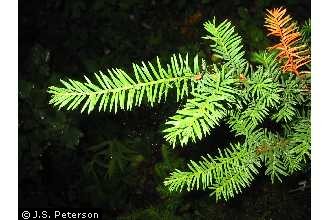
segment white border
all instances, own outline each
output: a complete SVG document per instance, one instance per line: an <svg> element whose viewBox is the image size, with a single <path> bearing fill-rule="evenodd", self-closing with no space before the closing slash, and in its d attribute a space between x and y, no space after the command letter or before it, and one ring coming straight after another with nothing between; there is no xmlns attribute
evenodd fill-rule
<svg viewBox="0 0 330 220"><path fill-rule="evenodd" d="M330 111L329 107L330 95L329 91L330 85L330 47L329 22L330 20L329 1L312 1L312 52L312 161L312 185L311 189L312 195L312 219L330 219L329 205L330 193L329 195L330 183L329 175L330 171L329 167L330 157L330 136L329 132L330 130L329 115Z"/></svg>
<svg viewBox="0 0 330 220"><path fill-rule="evenodd" d="M330 99L329 87L330 87L330 46L329 24L330 20L329 15L330 11L328 1L312 1L312 219L329 219L329 202L330 196L329 192L330 182L328 173L330 172L329 160L330 162L329 125L330 109L328 108ZM1 181L0 219L17 219L18 182L17 133L18 118L17 90L17 82L18 67L17 69L18 37L17 25L18 23L18 2L14 0L10 0L1 5L0 18L1 35L0 33L1 51L1 76L0 97L1 103L0 107L1 139L0 156L1 154L0 165Z"/></svg>
<svg viewBox="0 0 330 220"><path fill-rule="evenodd" d="M0 107L0 122L1 126L0 134L1 138L0 155L0 173L1 177L0 206L0 219L17 219L18 197L18 140L17 136L18 132L18 82L17 78L18 72L18 4L16 0L9 0L11 1L2 2L0 12L1 17L0 22L1 31L0 38L1 45L0 48L0 60L1 66L0 75L0 98L1 102Z"/></svg>

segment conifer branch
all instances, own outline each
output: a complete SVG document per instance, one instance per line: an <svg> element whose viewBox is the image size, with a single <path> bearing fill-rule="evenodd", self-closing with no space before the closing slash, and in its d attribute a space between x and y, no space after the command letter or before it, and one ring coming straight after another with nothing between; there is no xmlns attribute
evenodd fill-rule
<svg viewBox="0 0 330 220"><path fill-rule="evenodd" d="M189 66L188 53L184 59L181 55L172 55L170 64L167 64L167 70L162 66L158 57L156 67L149 62L147 64L142 61L142 65L133 64L133 70L135 78L131 77L124 71L120 69L114 69L108 70L108 75L101 72L95 73L96 83L92 82L89 78L85 76L86 83L70 79L66 80L60 80L64 87L51 86L48 91L51 95L50 105L52 104L60 109L64 107L68 110L72 110L81 107L81 112L87 111L89 114L98 104L98 110L108 111L116 113L119 108L125 110L130 110L135 106L140 106L144 98L152 107L154 103L158 103L166 99L169 89L176 88L177 101L188 95L193 89L195 85L194 75L199 71L198 57L196 56L193 63L193 69Z"/></svg>
<svg viewBox="0 0 330 220"><path fill-rule="evenodd" d="M244 57L245 51L243 50L242 39L235 31L234 27L230 21L226 20L217 25L214 17L213 21L208 21L204 23L204 28L210 35L204 37L202 38L210 40L215 43L210 46L217 56L236 69L237 73L240 74L246 68L247 62Z"/></svg>
<svg viewBox="0 0 330 220"><path fill-rule="evenodd" d="M237 79L233 78L233 68L229 69L223 65L221 70L218 70L215 66L214 69L215 73L211 75L205 75L199 87L199 93L192 93L192 98L188 99L183 109L178 110L170 119L166 124L170 126L163 131L165 134L165 139L175 148L177 141L182 146L186 145L189 141L196 142L196 138L200 140L211 132L209 131L219 124L220 120L227 116L228 111L236 106L239 106L239 91L237 87L238 81Z"/></svg>
<svg viewBox="0 0 330 220"><path fill-rule="evenodd" d="M265 174L269 176L272 182L276 180L282 181L283 177L301 169L307 163L311 153L310 128L310 77L301 78L290 75L283 75L282 72L292 72L299 76L304 72L299 68L310 62L309 49L302 45L299 31L289 16L285 16L286 10L279 8L272 10L267 10L266 25L272 36L280 37L281 42L270 49L280 50L278 54L272 51L261 51L252 55L252 60L258 64L255 69L245 60L241 37L236 33L231 23L226 20L217 25L215 20L205 22L204 27L209 35L203 38L213 41L211 48L223 62L207 66L204 59L200 67L197 55L190 66L188 55L184 58L180 55L173 55L169 64L163 67L158 58L156 65L142 62L142 65L133 64L134 77L120 69L110 69L107 74L100 72L95 75L95 83L85 76L86 82L81 82L74 80L62 80L63 87L51 86L48 91L51 95L50 104L70 110L79 108L89 113L97 107L99 111L117 112L118 109L129 110L145 101L152 106L165 100L170 89L176 90L176 100L188 97L186 104L180 109L165 123L166 127L163 131L166 140L174 147L178 145L183 146L203 139L217 126L222 122L228 123L234 133L240 137L240 142L235 141L229 148L219 149L219 155L215 156L208 155L197 162L190 160L187 171L175 170L163 183L172 191L207 189L212 190L211 195L215 195L216 200L223 199L227 200L242 192L252 181L262 165L266 167ZM269 131L262 125L267 118L281 124L283 131ZM308 39L308 26L302 32Z"/></svg>
<svg viewBox="0 0 330 220"><path fill-rule="evenodd" d="M256 168L261 166L259 161L255 153L245 145L237 144L223 150L223 152L219 151L219 156L213 157L207 154L207 158L203 157L201 161L197 162L191 161L188 165L189 171L184 172L179 170L175 170L170 177L165 180L164 184L172 191L182 191L183 188L187 188L188 191L201 188L204 189L208 188L214 190L214 191L211 195L215 194L217 200L221 198L227 200L236 194L241 192L244 187L248 186L258 172Z"/></svg>
<svg viewBox="0 0 330 220"><path fill-rule="evenodd" d="M293 23L290 15L286 15L286 9L280 8L276 8L272 10L267 10L268 14L266 14L265 25L269 32L268 36L273 36L281 38L279 43L269 49L275 49L279 50L278 58L284 62L283 69L284 72L291 72L299 76L300 74L300 67L301 67L310 62L310 52L304 44L301 44L301 35L298 30L298 28L294 22Z"/></svg>

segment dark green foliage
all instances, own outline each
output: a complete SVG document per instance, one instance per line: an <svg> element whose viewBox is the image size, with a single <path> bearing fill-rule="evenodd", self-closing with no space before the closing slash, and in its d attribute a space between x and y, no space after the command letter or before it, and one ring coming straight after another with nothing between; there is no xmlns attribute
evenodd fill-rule
<svg viewBox="0 0 330 220"><path fill-rule="evenodd" d="M311 19L307 20L309 21L305 21L305 22L302 26L300 30L300 32L302 35L302 41L310 47L311 45Z"/></svg>
<svg viewBox="0 0 330 220"><path fill-rule="evenodd" d="M178 158L172 151L172 150L169 146L165 145L162 145L161 149L162 157L162 162L158 163L155 165L155 169L156 175L160 177L160 179L162 179L166 177L169 173L171 171L174 169L181 167L183 167L183 162L184 162L182 158Z"/></svg>
<svg viewBox="0 0 330 220"><path fill-rule="evenodd" d="M73 153L81 142L80 141L83 136L83 132L77 125L77 120L61 112L55 112L48 108L47 97L44 92L48 83L53 83L54 78L51 77L49 65L49 51L38 43L31 48L29 58L26 62L24 72L30 74L26 74L19 80L19 89L18 93L19 109L18 140L19 146L18 150L19 166L19 180L20 204L32 204L37 207L49 207L50 203L55 200L58 190L63 190L63 184L72 181L72 176L60 175L57 170L67 170L68 173L76 171L76 166L72 164L82 162ZM48 194L48 198L44 196L46 183L52 186L52 183L58 187ZM66 160L72 158L64 162L59 166L52 164L57 160ZM50 172L54 173L58 179L54 179Z"/></svg>
<svg viewBox="0 0 330 220"><path fill-rule="evenodd" d="M107 141L88 148L87 151L91 153L93 157L87 165L87 172L95 173L97 169L94 167L97 166L105 170L105 174L103 175L110 179L114 177L117 171L123 173L123 172L127 171L127 166L131 166L137 168L140 163L144 160L144 157L140 154L129 148L129 143L123 143L116 140L110 140L112 141ZM131 140L132 143L136 143L136 140Z"/></svg>

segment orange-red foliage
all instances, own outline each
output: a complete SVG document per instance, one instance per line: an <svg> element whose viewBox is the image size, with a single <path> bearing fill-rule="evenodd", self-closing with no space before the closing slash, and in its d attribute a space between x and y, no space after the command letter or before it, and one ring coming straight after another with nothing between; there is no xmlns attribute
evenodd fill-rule
<svg viewBox="0 0 330 220"><path fill-rule="evenodd" d="M310 52L305 45L301 43L301 36L295 23L291 21L292 19L289 15L285 15L287 9L280 8L276 8L271 10L267 10L265 21L265 26L269 32L268 36L280 37L280 41L281 42L268 49L275 49L279 50L278 58L284 62L283 69L284 72L292 72L299 76L300 74L299 68L306 64L310 62Z"/></svg>

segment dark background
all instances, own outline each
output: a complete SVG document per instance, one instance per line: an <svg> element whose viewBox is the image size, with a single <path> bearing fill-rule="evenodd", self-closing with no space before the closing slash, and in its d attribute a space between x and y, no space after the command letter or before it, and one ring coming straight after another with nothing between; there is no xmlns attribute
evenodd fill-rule
<svg viewBox="0 0 330 220"><path fill-rule="evenodd" d="M303 172L283 179L283 183L271 184L270 179L260 175L252 185L234 199L227 202L215 202L215 197L209 197L209 191L171 194L162 186L163 179L175 168L184 168L188 159L197 159L206 152L215 153L218 147L225 147L233 137L226 126L216 129L206 140L184 148L171 149L165 142L160 131L167 117L171 116L182 103L177 103L170 97L168 101L151 108L146 105L131 112L81 114L77 111L73 112L59 111L48 105L49 95L46 91L49 86L58 85L59 79L68 77L78 79L93 72L113 67L119 67L129 71L131 63L143 60L152 60L158 55L164 63L172 53L187 52L209 58L211 54L207 43L200 38L205 35L202 24L215 16L219 22L224 19L231 20L242 37L248 57L251 52L266 48L271 42L265 37L263 25L265 9L281 6L287 7L289 12L300 24L310 17L310 2L295 0L280 1L276 0L233 0L227 1L209 0L48 0L19 1L19 197L19 207L99 207L104 209L106 219L303 219L310 219L310 190L302 192L288 193L290 189L297 187L298 182L308 178L308 173Z"/></svg>

